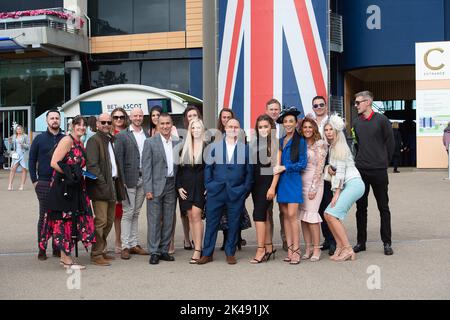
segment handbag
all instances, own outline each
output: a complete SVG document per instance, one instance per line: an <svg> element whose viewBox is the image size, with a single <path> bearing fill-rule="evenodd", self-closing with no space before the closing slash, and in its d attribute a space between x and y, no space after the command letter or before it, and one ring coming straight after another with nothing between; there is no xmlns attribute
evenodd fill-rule
<svg viewBox="0 0 450 320"><path fill-rule="evenodd" d="M326 165L324 168L324 175L323 177L325 181L331 182L332 178L333 177L329 174L328 169L329 165Z"/></svg>
<svg viewBox="0 0 450 320"><path fill-rule="evenodd" d="M19 154L17 153L19 152L13 151L12 151L10 155L13 160L16 160L20 158Z"/></svg>

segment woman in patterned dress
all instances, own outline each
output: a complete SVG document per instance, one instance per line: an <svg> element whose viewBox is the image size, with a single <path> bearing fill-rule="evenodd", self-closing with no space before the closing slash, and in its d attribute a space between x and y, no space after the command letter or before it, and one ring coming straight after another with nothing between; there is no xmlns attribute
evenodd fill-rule
<svg viewBox="0 0 450 320"><path fill-rule="evenodd" d="M40 241L40 248L45 248L49 237L53 237L54 244L61 252L60 264L67 269L85 269L85 266L74 261L71 256L71 252L74 246L74 242L81 241L87 250L89 245L95 242L94 229L94 221L89 199L86 193L85 181L81 170L85 165L85 150L81 141L81 137L86 133L86 120L80 116L76 116L71 123L72 129L72 133L62 139L56 148L52 156L51 165L54 169L49 196L49 210L45 217L43 237Z"/></svg>

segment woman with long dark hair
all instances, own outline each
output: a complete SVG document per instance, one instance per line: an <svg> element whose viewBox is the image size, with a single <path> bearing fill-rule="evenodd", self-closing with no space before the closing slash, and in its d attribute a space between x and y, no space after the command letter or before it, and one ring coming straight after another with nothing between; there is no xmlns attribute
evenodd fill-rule
<svg viewBox="0 0 450 320"><path fill-rule="evenodd" d="M277 163L276 154L277 154L276 141L276 125L272 118L265 114L258 117L255 125L256 135L251 144L251 154L254 165L254 182L252 190L252 198L254 205L253 218L256 227L257 249L255 256L249 263L255 264L268 261L273 254L274 258L276 250L273 249L271 224L269 219L270 209L273 204L273 200L275 196L279 175L273 175L273 169Z"/></svg>
<svg viewBox="0 0 450 320"><path fill-rule="evenodd" d="M283 213L286 238L288 249L288 256L283 260L292 264L298 264L301 258L299 238L300 234L299 224L297 218L299 204L303 203L301 172L307 165L307 149L305 139L296 131L297 121L297 116L301 113L294 107L283 110L280 116L277 120L278 123L282 123L286 133L280 140L278 156L278 164L274 169L274 174L280 174L278 186L277 200Z"/></svg>

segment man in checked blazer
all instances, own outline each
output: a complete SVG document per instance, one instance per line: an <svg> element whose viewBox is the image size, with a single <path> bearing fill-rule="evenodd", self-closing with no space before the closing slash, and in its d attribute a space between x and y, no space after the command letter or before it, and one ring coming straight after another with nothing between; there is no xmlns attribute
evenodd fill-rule
<svg viewBox="0 0 450 320"><path fill-rule="evenodd" d="M177 154L174 148L179 142L177 137L171 135L171 131L173 124L170 114L162 113L159 118L158 123L158 129L159 133L145 141L143 156L143 171L144 189L147 201L148 244L148 246L151 256L149 262L151 264L158 264L159 260L170 261L175 261L174 257L168 254L169 246L175 217L176 203L175 178L177 173Z"/></svg>
<svg viewBox="0 0 450 320"><path fill-rule="evenodd" d="M128 200L123 201L123 214L121 222L121 235L122 247L121 258L126 260L130 259L130 254L149 255L138 243L138 218L145 197L144 193L142 171L143 162L142 157L145 139L148 138L148 133L142 128L143 118L143 111L139 108L133 108L130 114L131 123L130 127L116 135L116 145L115 145L119 166L125 181L125 185L128 195Z"/></svg>

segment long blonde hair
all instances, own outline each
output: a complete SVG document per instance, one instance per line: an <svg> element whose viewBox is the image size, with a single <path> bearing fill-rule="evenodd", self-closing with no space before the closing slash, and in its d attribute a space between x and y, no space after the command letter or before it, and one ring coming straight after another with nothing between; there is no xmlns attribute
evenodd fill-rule
<svg viewBox="0 0 450 320"><path fill-rule="evenodd" d="M324 129L328 124L332 128L336 136L335 140L331 143L327 140L330 145L330 158L338 160L345 160L351 152L346 141L346 138L343 132L345 125L341 117L340 118L337 114L333 114L325 124Z"/></svg>
<svg viewBox="0 0 450 320"><path fill-rule="evenodd" d="M197 154L194 154L194 139L192 135L192 128L194 124L199 123L202 131L201 136L202 142L206 141L205 140L205 127L201 119L195 119L190 121L187 134L183 148L181 154L180 161L180 165L190 165L201 164L203 155L203 143L201 150L197 150Z"/></svg>

